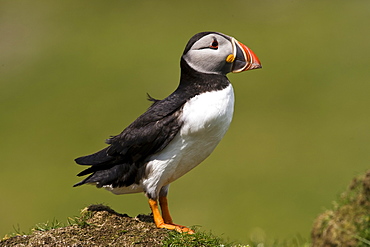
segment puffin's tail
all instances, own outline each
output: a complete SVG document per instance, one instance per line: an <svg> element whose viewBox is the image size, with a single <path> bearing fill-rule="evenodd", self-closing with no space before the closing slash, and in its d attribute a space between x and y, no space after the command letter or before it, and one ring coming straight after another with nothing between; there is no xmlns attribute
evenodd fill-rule
<svg viewBox="0 0 370 247"><path fill-rule="evenodd" d="M74 160L76 163L82 165L89 165L90 167L77 174L77 176L82 176L91 174L86 178L72 186L75 187L85 184L94 184L99 188L105 185L111 185L114 187L128 186L134 183L135 181L138 170L137 166L128 162L107 154L107 148L106 148L98 152L87 156L80 157Z"/></svg>

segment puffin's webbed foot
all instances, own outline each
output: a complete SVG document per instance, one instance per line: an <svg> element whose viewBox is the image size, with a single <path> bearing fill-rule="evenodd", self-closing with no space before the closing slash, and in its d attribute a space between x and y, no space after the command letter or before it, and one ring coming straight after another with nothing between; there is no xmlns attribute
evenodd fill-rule
<svg viewBox="0 0 370 247"><path fill-rule="evenodd" d="M156 200L149 199L149 204L153 214L154 221L157 227L159 228L163 228L171 230L175 230L181 233L185 233L194 234L194 231L187 227L173 223L172 219L169 213L168 205L166 197L160 197L159 200L162 211L162 215L161 215L159 210L158 203Z"/></svg>

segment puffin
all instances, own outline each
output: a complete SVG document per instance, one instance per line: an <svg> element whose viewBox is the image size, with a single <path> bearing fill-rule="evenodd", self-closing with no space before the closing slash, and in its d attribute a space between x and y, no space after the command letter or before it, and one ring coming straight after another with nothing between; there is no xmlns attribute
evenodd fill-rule
<svg viewBox="0 0 370 247"><path fill-rule="evenodd" d="M119 134L106 140L107 147L95 153L74 159L77 164L89 167L81 172L76 176L90 175L80 182L76 183L74 187L86 184L92 184L99 188L104 188L115 194L144 193L148 199L156 227L190 233L195 233L192 229L174 223L169 211L167 196L170 184L197 166L211 154L226 133L232 120L234 108L234 95L233 88L226 75L231 72L235 73L262 68L260 61L253 51L233 37L217 32L201 32L194 35L187 43L181 57L180 64L181 72L178 87L167 97L161 100L156 99L148 95L148 99L152 102L149 108Z"/></svg>

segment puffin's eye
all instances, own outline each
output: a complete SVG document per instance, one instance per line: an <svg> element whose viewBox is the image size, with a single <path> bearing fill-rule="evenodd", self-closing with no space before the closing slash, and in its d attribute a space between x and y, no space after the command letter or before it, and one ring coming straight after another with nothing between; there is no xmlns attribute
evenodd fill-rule
<svg viewBox="0 0 370 247"><path fill-rule="evenodd" d="M214 49L218 49L218 41L215 39L214 39L210 46L209 47L209 48Z"/></svg>

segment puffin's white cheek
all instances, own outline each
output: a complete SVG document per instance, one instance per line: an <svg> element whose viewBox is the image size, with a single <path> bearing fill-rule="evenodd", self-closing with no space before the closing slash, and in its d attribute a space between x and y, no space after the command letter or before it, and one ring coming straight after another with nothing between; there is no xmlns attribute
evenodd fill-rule
<svg viewBox="0 0 370 247"><path fill-rule="evenodd" d="M223 68L225 65L225 60L223 55L212 50L208 50L211 52L194 51L190 52L186 55L184 57L185 60L188 64L191 67L195 70L199 72L210 74L219 74L223 72Z"/></svg>

